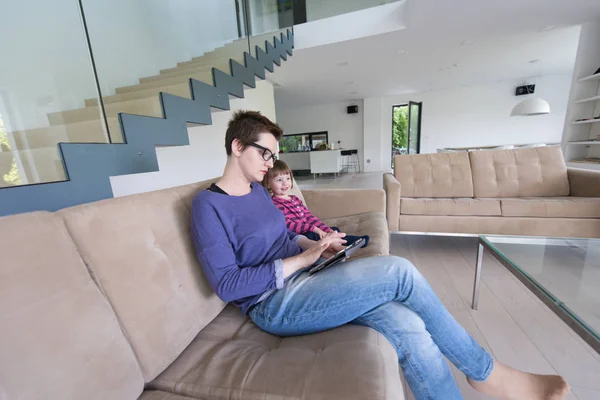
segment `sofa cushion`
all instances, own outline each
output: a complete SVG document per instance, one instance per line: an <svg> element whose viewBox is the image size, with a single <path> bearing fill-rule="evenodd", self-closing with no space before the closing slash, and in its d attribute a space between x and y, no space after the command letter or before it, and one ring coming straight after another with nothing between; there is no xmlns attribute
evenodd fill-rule
<svg viewBox="0 0 600 400"><path fill-rule="evenodd" d="M425 154L415 155L399 155L394 157L394 175L401 184L402 197L450 198L455 197L473 197L473 187L471 169L467 152L458 152L454 153Z"/></svg>
<svg viewBox="0 0 600 400"><path fill-rule="evenodd" d="M208 187L213 181L207 181L198 184L114 199L83 205L60 211L83 257L103 291L112 304L140 362L145 379L151 380L167 367L185 348L203 327L219 314L225 305L214 293L205 278L197 261L189 233L191 200L197 191Z"/></svg>
<svg viewBox="0 0 600 400"><path fill-rule="evenodd" d="M370 241L368 246L357 251L352 258L381 255L389 255L389 233L385 214L381 212L371 212L351 216L326 219L323 222L329 226L338 227L340 231L350 235L355 235L359 236L366 235L370 235Z"/></svg>
<svg viewBox="0 0 600 400"><path fill-rule="evenodd" d="M468 152L473 173L474 191L474 196L486 198L568 196L570 191L566 165L559 145L531 148L521 148L505 150L483 151Z"/></svg>
<svg viewBox="0 0 600 400"><path fill-rule="evenodd" d="M557 197L553 198L523 198L501 199L502 216L513 217L543 217L566 218L600 218L600 198L572 197Z"/></svg>
<svg viewBox="0 0 600 400"><path fill-rule="evenodd" d="M168 392L161 391L155 390L148 390L143 392L143 394L137 400L201 400L203 399L189 397L175 394Z"/></svg>
<svg viewBox="0 0 600 400"><path fill-rule="evenodd" d="M449 198L451 199L433 198L402 198L400 213L414 215L449 215L466 216L470 215L477 216L500 216L501 212L500 201L496 199Z"/></svg>
<svg viewBox="0 0 600 400"><path fill-rule="evenodd" d="M2 257L0 264L0 399L135 399L142 393L144 381L133 352L121 330L109 303L92 279L60 217L44 211L0 218L0 253Z"/></svg>
<svg viewBox="0 0 600 400"><path fill-rule="evenodd" d="M350 399L403 399L403 393L397 355L391 344L377 331L362 326L348 325L316 334L292 337L281 337L272 335L261 330L235 307L228 305L217 318L204 328L178 359L148 386L153 388L199 398L259 400L268 399L309 399L313 400Z"/></svg>
<svg viewBox="0 0 600 400"><path fill-rule="evenodd" d="M293 177L293 188L290 189L290 194L297 196L306 206L306 202L301 190L300 189L296 180Z"/></svg>

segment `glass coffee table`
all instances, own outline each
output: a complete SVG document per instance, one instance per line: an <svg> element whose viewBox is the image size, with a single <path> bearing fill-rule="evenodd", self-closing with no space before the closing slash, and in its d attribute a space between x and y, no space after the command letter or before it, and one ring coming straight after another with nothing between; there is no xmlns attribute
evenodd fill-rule
<svg viewBox="0 0 600 400"><path fill-rule="evenodd" d="M600 239L583 239L480 235L479 240L472 305L473 309L477 310L481 277L483 254L486 249L510 271L593 348L600 354Z"/></svg>

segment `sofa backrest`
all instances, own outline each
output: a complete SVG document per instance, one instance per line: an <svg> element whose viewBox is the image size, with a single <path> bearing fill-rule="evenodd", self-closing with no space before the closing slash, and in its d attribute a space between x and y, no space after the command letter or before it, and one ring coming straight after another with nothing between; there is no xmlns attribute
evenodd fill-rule
<svg viewBox="0 0 600 400"><path fill-rule="evenodd" d="M545 147L505 149L507 150L476 151L468 152L473 173L474 197L490 198L568 196L570 191L566 165L561 150L559 146L543 146Z"/></svg>
<svg viewBox="0 0 600 400"><path fill-rule="evenodd" d="M63 210L59 212L85 261L99 286L112 305L123 329L139 361L145 380L150 381L172 363L201 330L218 315L225 305L214 293L205 278L197 261L190 236L190 209L192 200L198 191L206 189L215 179L190 185L83 205Z"/></svg>
<svg viewBox="0 0 600 400"><path fill-rule="evenodd" d="M0 264L0 399L135 399L142 393L144 382L141 371L131 347L123 334L110 304L95 284L61 218L54 213L36 212L0 218L0 253L2 257Z"/></svg>
<svg viewBox="0 0 600 400"><path fill-rule="evenodd" d="M457 197L473 197L473 189L471 169L467 152L451 152L447 153L408 155L397 155L394 159L394 175L401 184L401 193L402 197L452 198Z"/></svg>

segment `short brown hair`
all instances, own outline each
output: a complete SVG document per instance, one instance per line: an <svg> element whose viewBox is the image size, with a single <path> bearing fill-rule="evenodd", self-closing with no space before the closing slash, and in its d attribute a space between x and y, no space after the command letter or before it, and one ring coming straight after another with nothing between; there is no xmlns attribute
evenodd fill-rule
<svg viewBox="0 0 600 400"><path fill-rule="evenodd" d="M262 184L265 188L269 189L268 184L271 179L280 175L284 175L289 174L291 178L291 188L295 187L294 186L293 178L293 174L291 170L288 165L284 162L280 160L276 160L273 165L273 167L269 169L267 173L263 179Z"/></svg>
<svg viewBox="0 0 600 400"><path fill-rule="evenodd" d="M232 153L232 144L235 138L242 144L242 151L249 144L257 141L259 133L271 133L278 141L283 134L282 129L275 123L274 123L257 111L248 111L240 110L235 112L232 118L229 122L228 127L226 132L225 143L226 152L229 157Z"/></svg>

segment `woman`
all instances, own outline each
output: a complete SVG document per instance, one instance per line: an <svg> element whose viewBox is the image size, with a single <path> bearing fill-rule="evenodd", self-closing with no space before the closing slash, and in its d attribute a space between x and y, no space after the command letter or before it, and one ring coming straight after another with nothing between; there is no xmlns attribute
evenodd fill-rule
<svg viewBox="0 0 600 400"><path fill-rule="evenodd" d="M228 158L222 178L208 189L199 193L194 200L192 210L192 235L198 258L209 282L219 297L238 306L263 330L281 336L309 334L351 323L370 327L382 333L396 349L400 365L416 399L462 399L461 394L444 359L444 355L467 376L468 381L477 391L498 398L510 400L562 400L568 391L568 385L561 376L530 374L515 370L496 361L459 325L441 303L426 281L408 260L393 256L371 257L348 261L342 266L333 267L309 277L306 269L320 258L328 256L342 247L344 234L333 231L317 242L287 231L283 214L273 205L267 192L260 184L276 158L277 142L283 133L279 127L258 112L237 112L230 122L226 134L225 145Z"/></svg>

